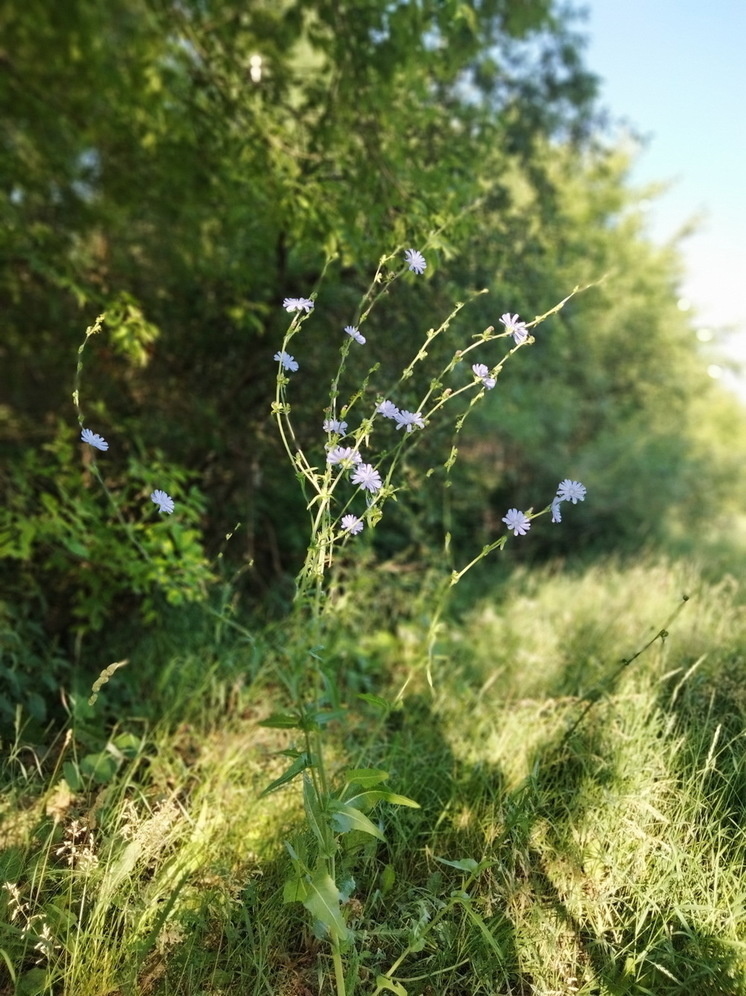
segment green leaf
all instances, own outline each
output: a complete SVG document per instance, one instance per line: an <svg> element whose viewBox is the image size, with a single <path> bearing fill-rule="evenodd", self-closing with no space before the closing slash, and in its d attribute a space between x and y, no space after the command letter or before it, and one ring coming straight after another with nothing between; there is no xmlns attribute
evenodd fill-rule
<svg viewBox="0 0 746 996"><path fill-rule="evenodd" d="M343 904L349 901L356 887L356 881L348 872L343 879L337 882L337 885L340 896L340 900Z"/></svg>
<svg viewBox="0 0 746 996"><path fill-rule="evenodd" d="M76 792L80 790L83 784L77 763L69 761L65 761L62 768L64 779L72 792Z"/></svg>
<svg viewBox="0 0 746 996"><path fill-rule="evenodd" d="M389 791L373 789L350 796L344 801L357 807L370 808L380 801L384 801L394 805L399 805L411 808L420 808L420 806L416 801Z"/></svg>
<svg viewBox="0 0 746 996"><path fill-rule="evenodd" d="M331 876L322 868L317 871L308 883L309 893L303 904L318 921L325 926L331 935L341 941L347 940L349 933L340 909L340 898L338 890Z"/></svg>
<svg viewBox="0 0 746 996"><path fill-rule="evenodd" d="M390 703L385 699L372 693L358 693L357 698L384 711L389 711L392 707Z"/></svg>
<svg viewBox="0 0 746 996"><path fill-rule="evenodd" d="M443 864L457 869L466 872L470 873L474 871L479 867L479 863L475 859L469 858L450 860L445 859L435 856L435 860Z"/></svg>
<svg viewBox="0 0 746 996"><path fill-rule="evenodd" d="M41 967L37 967L29 970L20 978L17 991L20 996L38 996L48 990L49 978L47 970Z"/></svg>
<svg viewBox="0 0 746 996"><path fill-rule="evenodd" d="M362 769L352 769L342 773L347 783L354 783L364 787L377 784L389 778L389 773L381 769L366 768Z"/></svg>
<svg viewBox="0 0 746 996"><path fill-rule="evenodd" d="M376 986L379 990L383 990L391 992L395 994L395 996L408 996L408 990L400 983L394 981L383 975L378 975L376 979Z"/></svg>
<svg viewBox="0 0 746 996"><path fill-rule="evenodd" d="M123 733L114 738L113 743L123 755L131 759L136 756L142 746L142 742L140 738L131 733Z"/></svg>
<svg viewBox="0 0 746 996"><path fill-rule="evenodd" d="M259 799L264 797L292 780L310 765L310 760L308 755L304 752L290 765L283 774L269 784L260 794Z"/></svg>
<svg viewBox="0 0 746 996"><path fill-rule="evenodd" d="M467 3L459 3L455 12L454 21L462 20L466 22L471 32L477 37L479 30L479 26L476 13L471 5Z"/></svg>
<svg viewBox="0 0 746 996"><path fill-rule="evenodd" d="M89 555L89 550L83 544L72 538L63 540L64 544L69 551L80 558L87 558Z"/></svg>
<svg viewBox="0 0 746 996"><path fill-rule="evenodd" d="M288 729L301 728L301 720L297 714L283 713L276 713L271 715L266 719L258 724L259 726L269 728Z"/></svg>
<svg viewBox="0 0 746 996"><path fill-rule="evenodd" d="M332 835L327 828L324 811L322 809L310 777L304 774L303 779L303 791L304 807L308 823L318 843L320 856L331 857L335 849L335 843Z"/></svg>
<svg viewBox="0 0 746 996"><path fill-rule="evenodd" d="M93 781L104 784L112 780L116 773L117 769L117 762L111 755L105 752L86 755L80 762L80 769L82 773L90 776Z"/></svg>
<svg viewBox="0 0 746 996"><path fill-rule="evenodd" d="M309 885L305 878L293 876L285 881L283 888L283 903L298 902L305 903L310 893Z"/></svg>
<svg viewBox="0 0 746 996"><path fill-rule="evenodd" d="M310 714L303 722L303 729L314 730L319 728L333 721L341 720L345 719L346 714L345 710L339 709L334 710L320 710Z"/></svg>
<svg viewBox="0 0 746 996"><path fill-rule="evenodd" d="M408 943L408 949L410 953L417 953L421 951L425 948L426 940L425 936L417 933L416 932Z"/></svg>
<svg viewBox="0 0 746 996"><path fill-rule="evenodd" d="M332 812L331 823L338 832L343 833L355 830L370 834L380 840L385 842L385 838L379 829L358 809L346 803L332 800L328 806Z"/></svg>
<svg viewBox="0 0 746 996"><path fill-rule="evenodd" d="M396 879L396 873L393 865L389 863L384 868L379 877L379 887L383 895L386 895L392 889Z"/></svg>
<svg viewBox="0 0 746 996"><path fill-rule="evenodd" d="M419 803L412 799L395 793L380 791L378 794L381 800L393 805L403 806L417 809L421 808Z"/></svg>

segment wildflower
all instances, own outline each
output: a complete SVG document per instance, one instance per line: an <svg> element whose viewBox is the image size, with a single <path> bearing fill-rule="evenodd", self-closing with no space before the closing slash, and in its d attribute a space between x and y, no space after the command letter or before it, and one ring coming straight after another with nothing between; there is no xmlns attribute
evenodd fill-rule
<svg viewBox="0 0 746 996"><path fill-rule="evenodd" d="M357 467L351 478L351 482L368 491L375 493L381 488L382 484L381 478L379 472L370 464L360 463Z"/></svg>
<svg viewBox="0 0 746 996"><path fill-rule="evenodd" d="M174 512L174 500L164 491L159 489L155 489L150 496L152 502L158 506L158 512L170 514Z"/></svg>
<svg viewBox="0 0 746 996"><path fill-rule="evenodd" d="M422 253L414 249L407 249L404 254L405 260L409 266L410 271L420 274L423 273L427 265L426 261Z"/></svg>
<svg viewBox="0 0 746 996"><path fill-rule="evenodd" d="M362 345L366 343L366 338L359 331L356 327L348 325L349 326L345 326L344 331L353 339L358 343Z"/></svg>
<svg viewBox="0 0 746 996"><path fill-rule="evenodd" d="M314 308L314 303L312 300L304 298L285 298L283 302L284 309L289 313L303 311L307 313Z"/></svg>
<svg viewBox="0 0 746 996"><path fill-rule="evenodd" d="M561 511L560 513L561 500L559 497L555 497L552 501L551 505L551 509L552 517L551 519L552 523L561 523Z"/></svg>
<svg viewBox="0 0 746 996"><path fill-rule="evenodd" d="M400 414L399 409L389 400L384 400L377 405L375 411L387 418L397 420Z"/></svg>
<svg viewBox="0 0 746 996"><path fill-rule="evenodd" d="M490 376L488 368L485 364L472 364L472 370L475 376L482 381L485 388L489 390L493 388L496 383L496 379Z"/></svg>
<svg viewBox="0 0 746 996"><path fill-rule="evenodd" d="M13 921L18 916L24 914L28 907L28 903L22 902L20 889L17 884L8 881L2 884L8 895L7 903L10 920Z"/></svg>
<svg viewBox="0 0 746 996"><path fill-rule="evenodd" d="M511 508L501 520L507 524L508 529L513 531L513 536L525 535L530 528L531 523L528 517L521 511L515 508Z"/></svg>
<svg viewBox="0 0 746 996"><path fill-rule="evenodd" d="M341 464L347 466L354 466L359 464L363 461L358 450L348 447L335 446L327 453L327 461L330 465Z"/></svg>
<svg viewBox="0 0 746 996"><path fill-rule="evenodd" d="M292 372L299 370L299 365L293 356L289 354L286 351L282 350L274 354L274 360L280 362L284 370L289 370Z"/></svg>
<svg viewBox="0 0 746 996"><path fill-rule="evenodd" d="M333 419L325 419L323 425L323 429L325 432L336 433L343 435L346 433L348 427L348 423L344 421Z"/></svg>
<svg viewBox="0 0 746 996"><path fill-rule="evenodd" d="M95 852L95 836L89 825L84 821L74 819L66 829L63 842L55 851L56 855L66 857L67 864L83 872L89 872L99 866L99 859Z"/></svg>
<svg viewBox="0 0 746 996"><path fill-rule="evenodd" d="M513 336L515 344L519 345L527 339L529 333L525 322L520 321L517 314L511 316L510 313L505 313L500 320L505 327L506 331Z"/></svg>
<svg viewBox="0 0 746 996"><path fill-rule="evenodd" d="M405 427L406 431L410 432L415 428L424 428L425 424L420 412L412 412L405 410L401 410L395 417L397 424L397 430Z"/></svg>
<svg viewBox="0 0 746 996"><path fill-rule="evenodd" d="M571 501L574 505L579 501L583 501L586 495L586 488L582 483L568 479L564 479L559 485L557 491L557 498L566 501Z"/></svg>
<svg viewBox="0 0 746 996"><path fill-rule="evenodd" d="M81 440L101 451L105 451L108 450L109 446L108 442L100 435L87 428L83 428L81 432Z"/></svg>
<svg viewBox="0 0 746 996"><path fill-rule="evenodd" d="M353 535L355 535L362 531L364 524L361 519L352 514L343 515L341 522L341 528L345 531Z"/></svg>
<svg viewBox="0 0 746 996"><path fill-rule="evenodd" d="M36 961L37 965L44 959L49 960L60 945L56 943L54 936L48 923L42 919L41 922L41 930L37 931L34 925L33 929L36 942L34 946L34 950L39 952L40 956ZM23 932L28 936L32 931ZM29 921L30 928L33 921ZM36 921L38 917L34 917L33 920Z"/></svg>

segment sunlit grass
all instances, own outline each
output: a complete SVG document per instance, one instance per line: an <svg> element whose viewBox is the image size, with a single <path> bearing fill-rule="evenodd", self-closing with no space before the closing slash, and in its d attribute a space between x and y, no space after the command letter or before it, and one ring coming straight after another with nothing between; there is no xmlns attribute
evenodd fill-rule
<svg viewBox="0 0 746 996"><path fill-rule="evenodd" d="M443 643L435 694L401 740L400 765L427 756L437 771L413 773L425 798L439 787L430 812L422 815L424 853L492 860L495 865L480 879L477 899L506 940L503 976L483 985L483 992L742 992L744 986L746 950L742 921L746 840L741 830L744 800L743 695L732 672L743 669L746 631L734 581L706 587L691 567L656 564L630 568L596 567L575 578L536 572L514 582L514 592L498 604L487 597ZM566 738L584 695L658 630L684 592L690 597L664 643L656 643L589 712L583 723ZM443 945L428 956L439 964Z"/></svg>
<svg viewBox="0 0 746 996"><path fill-rule="evenodd" d="M348 722L329 731L331 771L353 764L387 768L392 789L417 799L422 809L377 808L388 843L346 835L355 884L345 911L356 940L346 955L348 992L374 993L378 976L396 967L392 978L410 994L731 994L746 993L745 862L746 763L743 759L746 639L741 591L733 578L709 584L692 564L653 562L634 565L598 564L577 575L554 569L513 574L441 628L432 665L433 689L425 679L426 603L405 619L378 602L364 631L353 612L326 649L338 662L347 691L371 691L392 700L410 678L395 709L382 714L361 701ZM103 753L127 743L112 777L71 786L63 779L65 760L84 770L84 747L73 739L33 763L27 750L11 755L4 774L0 855L1 958L9 980L0 992L99 996L119 994L299 994L333 991L326 949L305 924L300 904L281 902L288 865L284 842L303 839L303 812L295 784L263 798L262 789L285 768L294 732L262 728L260 720L284 703L280 673L292 664L292 630L283 639L226 651L227 670L214 661L199 674L198 657L166 665L175 688L180 668L191 694L174 696L167 719L122 742L114 730ZM605 678L657 633L685 595L690 596L668 632L607 686ZM463 902L457 897L468 873L438 860L482 862ZM570 726L592 698L595 702L575 730Z"/></svg>

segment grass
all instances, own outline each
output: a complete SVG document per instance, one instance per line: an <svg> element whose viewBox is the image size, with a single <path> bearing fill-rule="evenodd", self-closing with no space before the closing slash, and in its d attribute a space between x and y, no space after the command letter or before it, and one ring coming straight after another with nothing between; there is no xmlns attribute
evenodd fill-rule
<svg viewBox="0 0 746 996"><path fill-rule="evenodd" d="M429 621L425 595L403 619L394 599L355 591L325 652L338 666L352 714L327 732L332 767L367 766L389 770L391 790L417 799L422 809L377 807L387 841L347 834L338 865L355 879L344 911L356 938L345 956L348 993L374 994L378 977L392 972L392 989L413 996L691 994L746 994L746 877L744 722L746 711L746 628L741 590L733 576L716 582L690 562L631 564L605 562L573 575L557 568L513 573L447 620L438 633L430 688L422 661ZM300 903L282 903L282 885L289 867L284 841L304 845L303 814L298 782L262 798L261 790L287 766L294 731L263 728L258 720L284 704L281 679L292 653L292 637L280 630L246 642L174 656L164 664L163 719L145 724L123 719L96 748L64 733L44 757L16 745L5 763L0 818L0 948L0 993L78 996L248 996L303 996L334 991L327 944L312 932ZM618 665L657 634L685 593L690 597L665 637L621 672ZM358 691L394 698L407 683L395 709L382 713L355 697ZM375 608L354 614L355 596ZM589 701L594 702L580 724L568 732ZM116 694L117 674L101 696Z"/></svg>

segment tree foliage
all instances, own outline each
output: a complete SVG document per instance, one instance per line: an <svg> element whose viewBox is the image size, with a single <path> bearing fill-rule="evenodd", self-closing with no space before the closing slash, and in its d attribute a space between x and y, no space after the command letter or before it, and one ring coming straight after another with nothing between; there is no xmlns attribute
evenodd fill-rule
<svg viewBox="0 0 746 996"><path fill-rule="evenodd" d="M704 388L690 330L674 305L677 259L648 245L627 186L625 160L601 141L593 77L584 69L576 20L549 0L253 0L80 0L59 6L31 0L0 10L0 228L4 263L0 277L4 329L0 353L6 388L0 419L5 494L55 493L79 508L91 483L75 461L59 463L76 431L70 398L75 352L92 318L105 311L105 331L84 370L83 405L98 430L116 439L121 462L112 464L110 484L132 509L123 473L161 451L161 474L200 485L206 501L199 525L202 544L212 551L238 519L244 524L231 556L255 563L254 589L286 570L304 540L305 514L278 452L269 415L273 375L271 359L284 327L283 297L319 291L314 337L297 390L300 432L317 433L338 340L327 331L348 322L381 253L406 244L427 249L427 279L383 300L370 323L383 378L394 371L402 344L419 342L424 330L477 289L488 288L442 338L444 354L509 308L527 318L554 306L576 283L607 279L545 325L463 433L457 509L489 533L502 502L525 502L566 474L581 476L596 489L589 536L598 542L649 527L651 492L659 521L670 503L692 507L689 398ZM66 587L86 558L68 544L65 570L48 578L48 543L18 549L18 500L6 512L5 601L13 604L13 564L22 556L25 590L46 588L46 601L70 605ZM417 495L402 511L402 537L380 531L382 547L401 545L406 522L431 543L441 512ZM438 424L410 468L413 495L427 463L451 430ZM94 626L94 617L72 613L72 629ZM202 569L203 551L189 538L193 569ZM145 594L125 569L116 584ZM32 471L24 463L29 447L37 451ZM634 478L633 498L619 498Z"/></svg>

